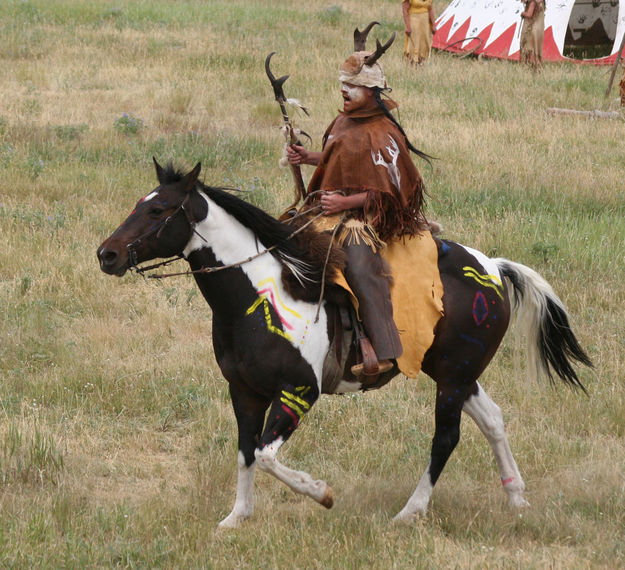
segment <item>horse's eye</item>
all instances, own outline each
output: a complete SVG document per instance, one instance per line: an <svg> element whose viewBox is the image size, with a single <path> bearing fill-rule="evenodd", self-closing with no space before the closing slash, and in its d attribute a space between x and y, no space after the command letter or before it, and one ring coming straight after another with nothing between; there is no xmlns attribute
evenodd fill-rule
<svg viewBox="0 0 625 570"><path fill-rule="evenodd" d="M149 209L149 215L158 216L160 216L164 211L162 208L154 207Z"/></svg>

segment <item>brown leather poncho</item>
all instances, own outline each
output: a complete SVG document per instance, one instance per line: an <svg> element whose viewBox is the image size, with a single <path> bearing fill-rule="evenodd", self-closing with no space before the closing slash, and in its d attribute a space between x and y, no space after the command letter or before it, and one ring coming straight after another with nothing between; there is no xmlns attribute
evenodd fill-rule
<svg viewBox="0 0 625 570"><path fill-rule="evenodd" d="M403 236L416 234L423 225L424 218L422 214L424 188L422 179L412 160L403 135L382 110L377 108L369 111L357 110L351 113L341 112L325 132L321 159L310 181L308 191L342 191L347 195L369 192L364 208L364 220L361 210L351 210L351 217L363 221L374 229L381 240L386 241ZM390 100L386 107L392 109L397 105Z"/></svg>

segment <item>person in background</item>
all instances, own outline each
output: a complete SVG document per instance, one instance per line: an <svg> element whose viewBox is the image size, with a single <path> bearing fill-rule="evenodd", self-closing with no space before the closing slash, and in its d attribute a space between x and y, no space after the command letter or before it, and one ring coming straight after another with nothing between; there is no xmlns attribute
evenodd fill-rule
<svg viewBox="0 0 625 570"><path fill-rule="evenodd" d="M436 31L435 18L431 0L402 0L402 10L405 27L405 35L404 56L410 63L420 65L424 63L429 57L431 49L433 35Z"/></svg>
<svg viewBox="0 0 625 570"><path fill-rule="evenodd" d="M520 45L520 59L522 64L528 65L534 70L540 70L542 67L542 61L544 34L544 18L546 5L544 0L525 0L525 10L520 14L523 20L521 32Z"/></svg>

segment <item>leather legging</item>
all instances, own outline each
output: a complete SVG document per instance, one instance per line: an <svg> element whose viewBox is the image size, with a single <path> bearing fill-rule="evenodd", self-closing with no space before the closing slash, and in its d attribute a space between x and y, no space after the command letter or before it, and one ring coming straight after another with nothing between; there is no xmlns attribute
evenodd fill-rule
<svg viewBox="0 0 625 570"><path fill-rule="evenodd" d="M393 319L393 310L390 293L390 286L391 276L383 258L364 243L344 245L344 249L346 253L346 267L344 274L349 285L359 302L359 315L368 336L379 360L399 358L403 351L398 330Z"/></svg>

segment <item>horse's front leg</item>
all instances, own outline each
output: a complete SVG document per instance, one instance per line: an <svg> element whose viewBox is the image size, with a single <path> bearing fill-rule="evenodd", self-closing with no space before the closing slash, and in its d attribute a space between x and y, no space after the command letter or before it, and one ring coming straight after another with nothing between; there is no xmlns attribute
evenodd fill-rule
<svg viewBox="0 0 625 570"><path fill-rule="evenodd" d="M394 521L410 522L418 515L423 515L427 512L427 508L435 485L448 459L458 443L460 436L460 421L461 413L466 394L466 388L449 384L445 389L438 385L437 390L435 418L435 433L432 443L430 464L420 480L414 492L402 510L395 516Z"/></svg>
<svg viewBox="0 0 625 570"><path fill-rule="evenodd" d="M309 411L319 394L317 387L311 384L297 386L285 385L274 398L260 443L257 447L255 455L259 468L271 474L291 488L295 492L307 495L325 507L330 509L333 504L333 493L331 487L321 480L314 480L308 473L291 469L280 463L277 459L277 452L283 444L292 434L305 414Z"/></svg>
<svg viewBox="0 0 625 570"><path fill-rule="evenodd" d="M219 528L235 528L252 515L254 508L254 485L255 449L261 437L266 411L270 404L270 400L257 395L235 382L230 382L230 393L238 428L238 466L237 489L234 507L229 515L218 524Z"/></svg>
<svg viewBox="0 0 625 570"><path fill-rule="evenodd" d="M506 433L501 409L493 402L477 382L477 392L469 397L465 403L463 409L475 422L488 441L493 451L499 468L502 484L507 494L510 506L517 507L525 507L530 505L524 497L525 485L511 451Z"/></svg>

